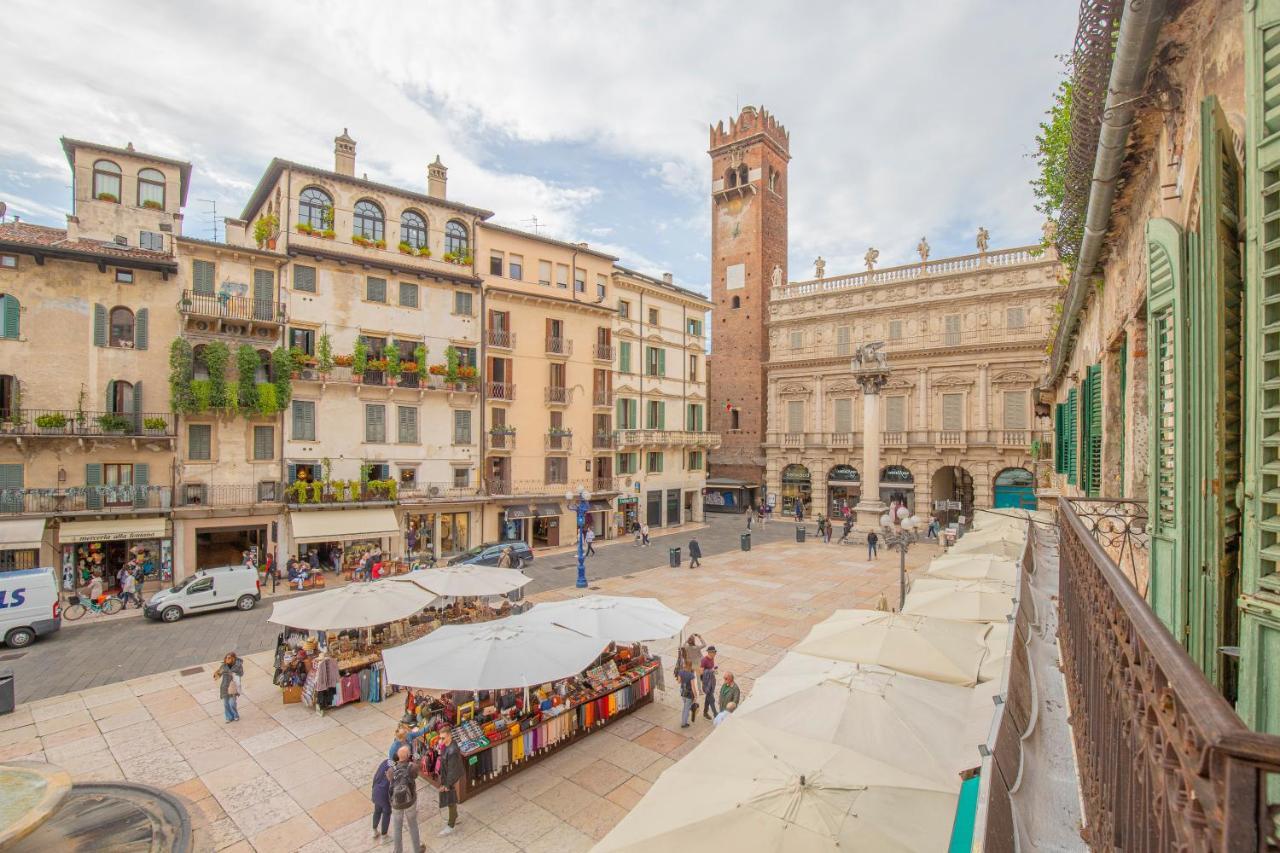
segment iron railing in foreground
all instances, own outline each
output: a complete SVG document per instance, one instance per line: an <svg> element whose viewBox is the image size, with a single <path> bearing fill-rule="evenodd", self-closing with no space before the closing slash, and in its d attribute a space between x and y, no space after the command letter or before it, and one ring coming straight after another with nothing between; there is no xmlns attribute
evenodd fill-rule
<svg viewBox="0 0 1280 853"><path fill-rule="evenodd" d="M1063 498L1063 502L1070 502L1075 513L1087 529L1126 576L1141 596L1146 598L1149 581L1149 553L1150 541L1147 502L1126 498Z"/></svg>

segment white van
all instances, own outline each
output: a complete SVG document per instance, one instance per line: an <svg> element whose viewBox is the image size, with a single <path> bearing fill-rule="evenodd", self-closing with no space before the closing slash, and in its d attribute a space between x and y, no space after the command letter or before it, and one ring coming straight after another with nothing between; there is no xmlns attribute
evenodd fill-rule
<svg viewBox="0 0 1280 853"><path fill-rule="evenodd" d="M261 586L258 573L254 568L244 565L232 565L199 570L171 588L158 591L145 603L143 615L166 622L176 622L184 616L205 611L232 607L245 611L253 609L261 597Z"/></svg>
<svg viewBox="0 0 1280 853"><path fill-rule="evenodd" d="M46 567L0 573L0 637L9 648L20 648L30 645L36 638L58 631L61 626L61 604L54 569Z"/></svg>

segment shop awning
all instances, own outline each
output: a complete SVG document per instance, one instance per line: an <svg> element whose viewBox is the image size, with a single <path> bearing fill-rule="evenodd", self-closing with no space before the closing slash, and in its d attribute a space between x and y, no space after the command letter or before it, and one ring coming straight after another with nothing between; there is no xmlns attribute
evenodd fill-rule
<svg viewBox="0 0 1280 853"><path fill-rule="evenodd" d="M759 484L731 478L708 478L705 482L705 488L720 490L729 489L758 488Z"/></svg>
<svg viewBox="0 0 1280 853"><path fill-rule="evenodd" d="M590 500L590 512L603 512L610 511L612 508L609 501L603 500Z"/></svg>
<svg viewBox="0 0 1280 853"><path fill-rule="evenodd" d="M504 507L503 512L507 520L515 520L533 517L528 505L513 505Z"/></svg>
<svg viewBox="0 0 1280 853"><path fill-rule="evenodd" d="M21 519L0 522L0 550L16 550L39 549L44 531L45 521L42 517L33 519Z"/></svg>
<svg viewBox="0 0 1280 853"><path fill-rule="evenodd" d="M339 510L289 513L293 542L300 543L349 540L367 538L372 539L399 535L400 530L394 510L390 508L371 508L367 509Z"/></svg>
<svg viewBox="0 0 1280 853"><path fill-rule="evenodd" d="M58 538L61 545L88 542L155 539L168 538L168 521L163 518L124 518L120 519L65 522L60 525Z"/></svg>
<svg viewBox="0 0 1280 853"><path fill-rule="evenodd" d="M561 515L560 505L555 503L536 504L534 515L537 517L553 517Z"/></svg>

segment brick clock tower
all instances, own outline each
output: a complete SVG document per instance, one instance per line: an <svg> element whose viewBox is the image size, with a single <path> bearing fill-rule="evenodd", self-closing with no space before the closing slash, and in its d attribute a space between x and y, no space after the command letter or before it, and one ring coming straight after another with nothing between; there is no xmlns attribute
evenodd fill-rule
<svg viewBox="0 0 1280 853"><path fill-rule="evenodd" d="M747 106L726 128L723 122L710 128L710 154L712 167L712 236L711 241L712 351L708 370L709 428L723 437L721 447L709 455L711 477L737 479L761 486L754 496L758 502L764 492L767 403L765 365L769 356L766 324L770 285L787 280L787 166L789 159L789 136L784 126L763 109Z"/></svg>

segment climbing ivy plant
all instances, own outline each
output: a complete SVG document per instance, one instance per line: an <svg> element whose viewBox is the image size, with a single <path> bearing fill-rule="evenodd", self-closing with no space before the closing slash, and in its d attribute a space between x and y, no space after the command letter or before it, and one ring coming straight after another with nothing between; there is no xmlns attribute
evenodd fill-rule
<svg viewBox="0 0 1280 853"><path fill-rule="evenodd" d="M1031 156L1036 160L1038 172L1031 182L1036 201L1035 208L1053 224L1055 230L1046 235L1044 243L1047 248L1052 243L1070 248L1063 252L1063 260L1070 266L1075 258L1070 256L1079 244L1079 234L1067 234L1062 231L1062 215L1066 199L1066 182L1071 135L1073 92L1073 71L1069 58L1063 57L1063 77L1054 93L1052 105L1046 113L1047 120L1041 122L1035 139L1036 149Z"/></svg>

